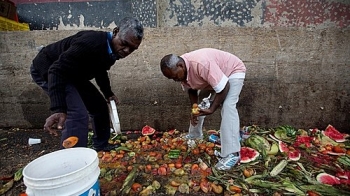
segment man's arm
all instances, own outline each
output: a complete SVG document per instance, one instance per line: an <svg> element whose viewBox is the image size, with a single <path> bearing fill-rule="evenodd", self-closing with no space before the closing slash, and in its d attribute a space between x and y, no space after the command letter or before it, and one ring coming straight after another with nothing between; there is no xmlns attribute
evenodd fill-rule
<svg viewBox="0 0 350 196"><path fill-rule="evenodd" d="M191 105L191 108L193 104L198 102L198 90L192 89L188 89L188 93Z"/></svg>
<svg viewBox="0 0 350 196"><path fill-rule="evenodd" d="M110 81L108 76L108 72L106 71L104 71L100 73L95 77L95 80L101 91L106 99L107 99L113 96L114 94L111 89Z"/></svg>

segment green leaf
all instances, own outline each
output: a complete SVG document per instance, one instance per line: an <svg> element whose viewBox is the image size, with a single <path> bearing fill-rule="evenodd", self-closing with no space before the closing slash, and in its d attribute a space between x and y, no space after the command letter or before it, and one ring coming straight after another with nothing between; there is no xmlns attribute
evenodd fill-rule
<svg viewBox="0 0 350 196"><path fill-rule="evenodd" d="M22 179L23 175L23 168L21 168L17 170L14 175L14 181L18 181Z"/></svg>

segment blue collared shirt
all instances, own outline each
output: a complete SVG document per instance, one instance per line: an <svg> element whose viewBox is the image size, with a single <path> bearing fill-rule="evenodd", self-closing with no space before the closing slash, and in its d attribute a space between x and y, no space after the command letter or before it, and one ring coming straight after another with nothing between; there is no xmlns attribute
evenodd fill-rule
<svg viewBox="0 0 350 196"><path fill-rule="evenodd" d="M113 52L111 48L110 44L112 40L112 37L113 33L111 32L107 32L107 49L110 56L113 61L115 61L119 59Z"/></svg>

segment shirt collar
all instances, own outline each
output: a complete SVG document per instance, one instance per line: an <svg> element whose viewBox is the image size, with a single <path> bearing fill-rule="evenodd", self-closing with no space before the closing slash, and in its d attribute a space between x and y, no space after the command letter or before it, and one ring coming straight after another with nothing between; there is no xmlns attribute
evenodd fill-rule
<svg viewBox="0 0 350 196"><path fill-rule="evenodd" d="M113 52L110 44L112 41L112 37L113 33L111 32L107 32L107 47L109 55L110 55L111 59L115 61L119 59Z"/></svg>
<svg viewBox="0 0 350 196"><path fill-rule="evenodd" d="M190 68L190 64L188 60L187 61L186 57L182 56L180 57L184 60L186 68L187 74L186 83L188 83L189 77Z"/></svg>

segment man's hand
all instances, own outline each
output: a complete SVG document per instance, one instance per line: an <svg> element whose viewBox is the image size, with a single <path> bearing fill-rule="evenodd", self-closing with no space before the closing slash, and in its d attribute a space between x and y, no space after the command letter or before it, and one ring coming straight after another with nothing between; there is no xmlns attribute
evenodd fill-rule
<svg viewBox="0 0 350 196"><path fill-rule="evenodd" d="M198 116L200 115L196 115L191 113L190 120L192 125L195 126L197 125L198 121Z"/></svg>
<svg viewBox="0 0 350 196"><path fill-rule="evenodd" d="M109 96L108 101L110 101L114 100L117 106L118 103L119 105L119 100L117 96L114 95L110 97Z"/></svg>
<svg viewBox="0 0 350 196"><path fill-rule="evenodd" d="M49 131L49 133L54 135L57 136L57 131L58 130L62 130L64 127L64 126L66 119L67 115L64 113L55 113L46 119L46 122L44 126L44 130ZM57 129L53 128L54 125L57 125Z"/></svg>
<svg viewBox="0 0 350 196"><path fill-rule="evenodd" d="M200 109L198 114L195 114L191 113L191 118L190 116L191 124L194 126L196 126L198 122L198 117L200 116L204 116L209 115L215 112L210 108L208 109Z"/></svg>

